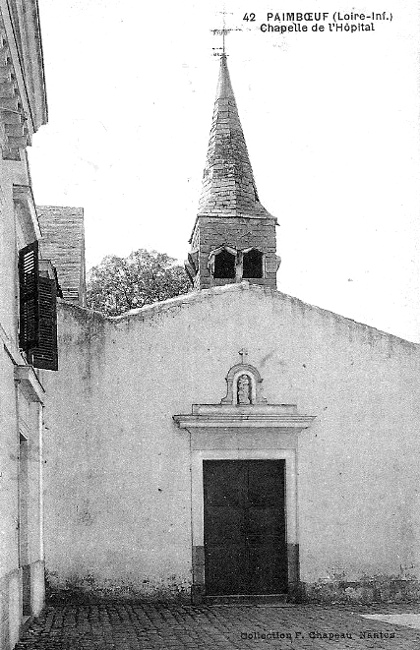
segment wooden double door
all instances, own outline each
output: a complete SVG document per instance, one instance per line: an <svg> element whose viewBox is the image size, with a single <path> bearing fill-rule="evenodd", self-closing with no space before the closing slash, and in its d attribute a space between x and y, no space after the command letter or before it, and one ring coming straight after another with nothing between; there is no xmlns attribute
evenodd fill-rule
<svg viewBox="0 0 420 650"><path fill-rule="evenodd" d="M262 595L287 593L287 554L285 530L285 460L207 460L203 466L204 490L204 534L206 595Z"/></svg>

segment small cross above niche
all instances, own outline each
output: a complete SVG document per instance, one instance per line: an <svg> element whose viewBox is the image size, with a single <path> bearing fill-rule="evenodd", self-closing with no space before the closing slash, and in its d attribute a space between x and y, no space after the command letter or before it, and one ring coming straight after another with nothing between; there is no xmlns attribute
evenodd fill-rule
<svg viewBox="0 0 420 650"><path fill-rule="evenodd" d="M239 356L241 357L241 364L247 364L248 354L249 354L248 351L244 346L239 352Z"/></svg>

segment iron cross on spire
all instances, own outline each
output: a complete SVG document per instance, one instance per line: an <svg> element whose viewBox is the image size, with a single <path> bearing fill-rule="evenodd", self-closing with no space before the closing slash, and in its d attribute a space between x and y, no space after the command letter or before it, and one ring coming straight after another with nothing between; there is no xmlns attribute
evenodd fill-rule
<svg viewBox="0 0 420 650"><path fill-rule="evenodd" d="M225 42L226 37L230 32L237 31L242 31L238 28L226 28L226 15L233 15L233 12L227 12L224 10L220 12L217 12L223 16L223 27L220 29L212 29L211 32L215 35L222 36L222 48L211 48L214 50L222 50L222 53L215 51L213 53L214 56L226 56L226 40Z"/></svg>

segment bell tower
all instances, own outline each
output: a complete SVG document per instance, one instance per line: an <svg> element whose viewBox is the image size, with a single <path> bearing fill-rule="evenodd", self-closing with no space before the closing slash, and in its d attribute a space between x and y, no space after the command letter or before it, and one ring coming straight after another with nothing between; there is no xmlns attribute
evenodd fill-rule
<svg viewBox="0 0 420 650"><path fill-rule="evenodd" d="M276 274L281 260L276 254L276 219L260 203L228 70L226 54L220 56L220 68L216 95L198 213L190 240L191 247L186 264L186 269L195 289L208 288L247 280L251 283L276 288Z"/></svg>

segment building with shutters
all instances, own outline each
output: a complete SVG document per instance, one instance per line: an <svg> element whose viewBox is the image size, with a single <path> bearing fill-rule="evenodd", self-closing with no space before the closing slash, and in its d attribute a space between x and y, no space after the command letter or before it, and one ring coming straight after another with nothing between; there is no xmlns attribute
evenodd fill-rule
<svg viewBox="0 0 420 650"><path fill-rule="evenodd" d="M40 229L32 191L27 154L33 135L48 120L38 7L37 0L27 0L23 2L0 0L0 241L1 245L0 302L0 431L0 649L7 650L14 647L23 624L42 611L44 600L44 576L42 522L43 511L42 456L43 405L45 398L44 378L46 371L57 369L56 320L56 274L50 262L39 251Z"/></svg>
<svg viewBox="0 0 420 650"><path fill-rule="evenodd" d="M276 220L260 203L225 59L222 55L199 210L193 228L187 266L194 290L189 294L111 318L62 301L58 311L60 371L46 377L45 560L49 590L62 597L75 594L84 598L123 597L191 600L275 595L292 600L359 602L418 599L420 571L420 496L419 487L420 346L288 296L277 289Z"/></svg>

